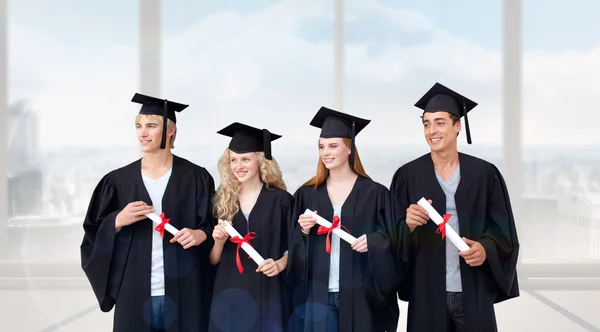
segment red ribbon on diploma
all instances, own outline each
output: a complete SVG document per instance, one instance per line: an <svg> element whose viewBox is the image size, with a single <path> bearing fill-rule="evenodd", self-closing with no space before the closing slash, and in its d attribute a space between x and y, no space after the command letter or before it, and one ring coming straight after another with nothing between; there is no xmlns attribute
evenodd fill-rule
<svg viewBox="0 0 600 332"><path fill-rule="evenodd" d="M439 224L437 229L436 232L437 234L441 233L442 235L442 239L444 239L446 235L446 227L445 227L449 219L451 218L452 214L445 214L443 217L443 222Z"/></svg>
<svg viewBox="0 0 600 332"><path fill-rule="evenodd" d="M330 240L331 234L333 230L334 229L340 226L340 219L338 216L334 216L333 222L331 226L331 227L328 228L324 226L319 226L317 233L318 235L327 234L326 243L326 250L330 255L331 253L331 249ZM342 225L343 228L345 229L349 232L346 227Z"/></svg>
<svg viewBox="0 0 600 332"><path fill-rule="evenodd" d="M238 270L240 274L243 272L243 267L241 261L239 257L239 251L243 243L247 243L250 244L249 240L252 240L256 238L256 236L255 232L251 232L247 234L246 234L243 239L237 236L232 238L230 238L230 241L237 244L236 261Z"/></svg>
<svg viewBox="0 0 600 332"><path fill-rule="evenodd" d="M164 232L165 224L170 223L170 218L166 218L164 212L160 214L161 222L155 229L156 230L160 233L162 239L163 238L164 240Z"/></svg>

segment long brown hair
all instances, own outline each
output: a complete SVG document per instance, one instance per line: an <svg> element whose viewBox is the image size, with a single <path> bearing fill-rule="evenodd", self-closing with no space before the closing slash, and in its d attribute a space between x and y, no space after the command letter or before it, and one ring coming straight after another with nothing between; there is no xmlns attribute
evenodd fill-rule
<svg viewBox="0 0 600 332"><path fill-rule="evenodd" d="M329 170L325 166L321 158L319 158L317 168L316 175L302 185L303 186L311 186L317 188L325 182L329 175ZM354 164L352 167L353 172L360 176L371 179L366 173L363 166L358 152L358 148L355 146ZM352 141L350 138L342 138L345 145L350 149Z"/></svg>

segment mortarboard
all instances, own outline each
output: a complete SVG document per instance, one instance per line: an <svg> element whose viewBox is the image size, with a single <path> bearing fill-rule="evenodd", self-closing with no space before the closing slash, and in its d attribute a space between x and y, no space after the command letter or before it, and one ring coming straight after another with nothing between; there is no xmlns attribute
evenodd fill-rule
<svg viewBox="0 0 600 332"><path fill-rule="evenodd" d="M230 137L232 138L229 144L229 149L237 153L258 152L264 152L266 158L270 160L272 159L271 146L271 142L282 137L281 135L273 134L269 130L256 128L237 122L235 122L217 132L219 134Z"/></svg>
<svg viewBox="0 0 600 332"><path fill-rule="evenodd" d="M321 107L310 123L313 127L322 128L320 137L325 138L331 138L335 137L350 138L352 141L351 146L350 165L354 166L355 144L355 136L367 126L371 121L333 110L326 107Z"/></svg>
<svg viewBox="0 0 600 332"><path fill-rule="evenodd" d="M433 112L446 111L456 115L460 118L464 115L466 134L468 144L471 144L471 138L468 120L467 113L478 105L477 103L448 88L441 84L436 82L432 88L424 95L421 98L414 106L418 107L426 112Z"/></svg>
<svg viewBox="0 0 600 332"><path fill-rule="evenodd" d="M150 115L150 114L163 116L163 128L160 148L164 150L166 143L166 139L167 119L169 119L176 123L176 117L175 112L181 112L189 106L164 99L161 99L137 93L133 97L131 101L142 105L139 114L143 114Z"/></svg>

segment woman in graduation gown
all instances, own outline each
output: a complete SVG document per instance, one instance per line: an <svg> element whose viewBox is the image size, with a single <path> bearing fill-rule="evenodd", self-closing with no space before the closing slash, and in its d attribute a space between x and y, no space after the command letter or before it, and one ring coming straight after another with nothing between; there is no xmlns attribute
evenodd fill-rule
<svg viewBox="0 0 600 332"><path fill-rule="evenodd" d="M210 331L236 332L247 331L284 331L289 307L281 272L286 269L287 261L288 231L293 205L293 196L288 193L278 164L271 154L271 142L281 137L266 130L262 130L238 123L233 123L217 133L232 137L228 148L218 162L218 169L222 180L215 196L214 209L219 222L212 235L215 242L210 254L211 264L218 264L210 318ZM231 224L256 250L265 260L259 267L240 247L241 243L238 237L230 238L223 226L226 222Z"/></svg>
<svg viewBox="0 0 600 332"><path fill-rule="evenodd" d="M335 332L340 331L396 331L399 313L393 283L393 262L390 245L386 239L385 232L390 228L387 210L389 203L389 192L384 186L372 180L365 172L354 143L354 138L370 121L322 107L310 124L322 129L319 141L319 159L316 176L301 186L294 195L295 202L293 215L295 222L291 231L290 254L287 276L292 286L293 310L290 326L293 331ZM306 209L310 210L356 237L356 241L350 245L324 227L320 227L310 214L305 214Z"/></svg>
<svg viewBox="0 0 600 332"><path fill-rule="evenodd" d="M214 270L208 260L213 222L211 203L214 193L214 180L205 169L171 153L176 133L176 121L175 112L180 112L188 106L136 93L132 101L143 105L136 120L136 129L144 157L110 172L102 178L93 192L83 224L84 234L80 249L82 267L97 298L101 311L108 312L114 308L114 331L132 332L166 331L170 332L207 331ZM174 236L159 227L146 217L147 213L164 214L167 221L180 231Z"/></svg>

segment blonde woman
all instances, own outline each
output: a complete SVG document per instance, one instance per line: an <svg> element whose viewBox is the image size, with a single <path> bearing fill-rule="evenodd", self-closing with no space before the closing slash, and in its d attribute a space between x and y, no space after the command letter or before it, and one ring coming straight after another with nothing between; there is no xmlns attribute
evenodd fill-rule
<svg viewBox="0 0 600 332"><path fill-rule="evenodd" d="M350 331L395 331L399 314L393 281L394 272L390 245L385 234L391 227L387 209L389 205L389 192L384 186L372 180L365 172L355 145L355 137L370 121L322 107L311 122L312 126L321 128L319 143L319 158L316 175L295 192L294 225L290 246L288 275L291 284L297 288L293 290L293 305L294 313L290 324L298 331L325 332ZM344 242L329 229L318 225L314 217L304 213L307 208L333 223L332 227L341 228L358 238L351 244Z"/></svg>
<svg viewBox="0 0 600 332"><path fill-rule="evenodd" d="M222 179L214 200L214 214L220 220L212 234L214 245L210 253L211 264L218 265L211 310L210 331L280 331L284 329L287 313L286 295L281 273L286 269L287 264L288 226L291 221L291 211L293 207L293 197L287 192L278 163L271 157L271 142L281 137L265 129L261 130L239 123L233 123L217 133L231 137L230 145L218 161L218 170ZM258 266L240 247L241 243L239 238L230 238L223 226L226 222L231 224L257 251L266 260Z"/></svg>

